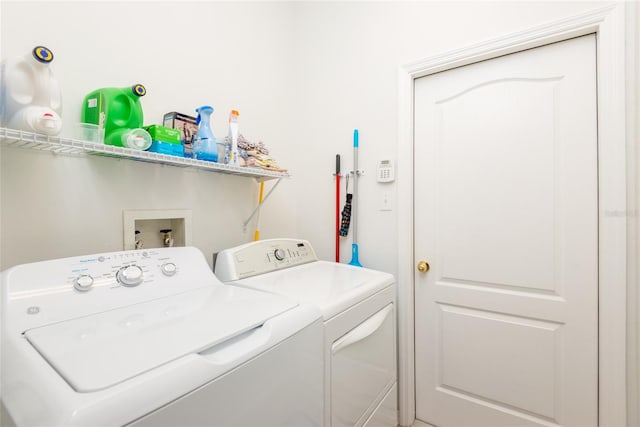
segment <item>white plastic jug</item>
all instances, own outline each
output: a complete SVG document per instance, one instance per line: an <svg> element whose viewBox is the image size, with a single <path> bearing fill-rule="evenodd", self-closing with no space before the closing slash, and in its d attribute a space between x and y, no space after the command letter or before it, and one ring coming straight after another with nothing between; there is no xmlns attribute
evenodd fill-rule
<svg viewBox="0 0 640 427"><path fill-rule="evenodd" d="M62 128L62 121L60 116L62 111L62 103L60 87L49 66L53 59L53 54L47 47L37 46L27 56L5 59L0 66L0 125L8 128L29 131L49 135L58 135Z"/></svg>

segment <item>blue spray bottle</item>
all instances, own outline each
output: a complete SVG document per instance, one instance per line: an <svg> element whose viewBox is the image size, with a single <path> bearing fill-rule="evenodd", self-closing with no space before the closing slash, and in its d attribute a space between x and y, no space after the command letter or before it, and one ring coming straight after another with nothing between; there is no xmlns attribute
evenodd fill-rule
<svg viewBox="0 0 640 427"><path fill-rule="evenodd" d="M193 149L195 159L214 162L218 162L218 152L216 140L210 126L210 118L213 111L213 107L205 105L194 110L198 113L196 121L199 127L196 135L194 139L194 144Z"/></svg>

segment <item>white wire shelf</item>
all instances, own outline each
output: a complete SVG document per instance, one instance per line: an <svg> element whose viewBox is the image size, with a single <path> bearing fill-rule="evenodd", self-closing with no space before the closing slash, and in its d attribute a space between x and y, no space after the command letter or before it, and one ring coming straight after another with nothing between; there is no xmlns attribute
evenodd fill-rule
<svg viewBox="0 0 640 427"><path fill-rule="evenodd" d="M45 151L69 155L92 155L112 157L120 159L124 159L162 164L179 167L187 167L222 173L254 178L258 181L264 181L272 179L289 178L289 173L270 171L255 167L240 167L223 164L144 151L68 138L50 136L29 132L4 128L0 128L0 142L6 146Z"/></svg>

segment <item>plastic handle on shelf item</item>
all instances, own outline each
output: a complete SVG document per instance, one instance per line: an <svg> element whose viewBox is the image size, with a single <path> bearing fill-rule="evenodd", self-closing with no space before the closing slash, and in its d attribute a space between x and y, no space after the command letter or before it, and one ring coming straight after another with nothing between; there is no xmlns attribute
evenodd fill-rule
<svg viewBox="0 0 640 427"><path fill-rule="evenodd" d="M196 108L197 115L196 120L196 125L200 125L202 118L203 113L208 117L212 114L214 110L211 106L207 105L203 105L203 106ZM208 125L208 121L204 124Z"/></svg>
<svg viewBox="0 0 640 427"><path fill-rule="evenodd" d="M383 309L346 335L334 343L332 347L332 354L336 354L341 350L366 338L378 330L384 322L393 309L393 304L389 304Z"/></svg>

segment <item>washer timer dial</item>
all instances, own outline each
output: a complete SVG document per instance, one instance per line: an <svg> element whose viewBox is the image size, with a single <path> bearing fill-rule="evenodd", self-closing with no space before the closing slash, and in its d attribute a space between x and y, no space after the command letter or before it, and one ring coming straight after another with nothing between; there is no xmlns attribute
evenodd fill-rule
<svg viewBox="0 0 640 427"><path fill-rule="evenodd" d="M116 275L117 279L122 285L131 287L139 285L143 280L143 271L139 266L135 265L129 265L131 266L124 267L119 270Z"/></svg>

